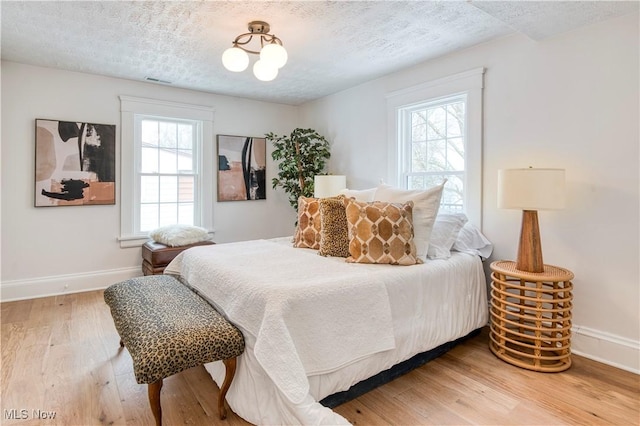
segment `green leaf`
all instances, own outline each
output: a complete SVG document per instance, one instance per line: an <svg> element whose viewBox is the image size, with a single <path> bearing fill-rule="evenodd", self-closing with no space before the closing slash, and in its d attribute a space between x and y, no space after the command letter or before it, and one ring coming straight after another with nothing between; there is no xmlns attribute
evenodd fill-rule
<svg viewBox="0 0 640 426"><path fill-rule="evenodd" d="M313 184L314 176L323 172L327 161L330 157L330 144L324 137L312 129L295 128L288 136L278 136L271 132L265 134L266 139L271 142L274 148L271 154L273 160L278 162L278 178L272 178L273 190L280 186L288 195L290 204L297 210L299 196L312 197L314 189ZM301 180L304 187L301 187Z"/></svg>

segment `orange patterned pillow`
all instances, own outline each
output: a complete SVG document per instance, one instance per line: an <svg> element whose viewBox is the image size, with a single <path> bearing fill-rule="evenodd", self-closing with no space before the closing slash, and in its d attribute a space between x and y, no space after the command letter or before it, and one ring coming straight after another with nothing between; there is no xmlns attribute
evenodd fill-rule
<svg viewBox="0 0 640 426"><path fill-rule="evenodd" d="M321 221L319 207L319 199L309 197L299 197L298 202L298 221L294 239L294 247L301 248L319 249L320 245L320 241Z"/></svg>
<svg viewBox="0 0 640 426"><path fill-rule="evenodd" d="M422 262L417 258L414 240L413 219L412 215L413 205L412 201L403 204L374 201L370 203L360 202L351 199L345 200L349 237L349 249L350 255L346 261L352 263L372 263L402 265L411 265Z"/></svg>

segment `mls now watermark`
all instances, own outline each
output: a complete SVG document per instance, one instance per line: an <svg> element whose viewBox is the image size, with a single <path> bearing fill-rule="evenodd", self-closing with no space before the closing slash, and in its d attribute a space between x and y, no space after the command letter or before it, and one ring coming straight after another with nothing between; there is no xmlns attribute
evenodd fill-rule
<svg viewBox="0 0 640 426"><path fill-rule="evenodd" d="M31 419L42 420L48 420L55 419L56 415L56 411L48 411L37 409L27 410L29 409L5 409L3 414L4 420L27 420Z"/></svg>

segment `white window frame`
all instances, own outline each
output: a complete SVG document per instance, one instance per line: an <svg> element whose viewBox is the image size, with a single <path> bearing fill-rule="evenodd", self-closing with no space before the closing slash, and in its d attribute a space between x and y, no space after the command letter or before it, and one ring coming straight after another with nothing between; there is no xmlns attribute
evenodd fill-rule
<svg viewBox="0 0 640 426"><path fill-rule="evenodd" d="M120 95L121 109L121 182L120 186L121 214L121 227L119 239L121 247L138 247L149 238L145 234L136 232L138 208L135 201L139 198L138 192L136 165L139 160L136 142L136 120L141 116L162 117L174 119L181 119L201 122L202 145L199 152L199 163L197 167L200 183L198 193L196 197L199 201L194 214L197 224L213 232L213 190L214 180L212 163L207 167L203 164L206 158L214 160L213 128L214 110L210 106L193 105Z"/></svg>
<svg viewBox="0 0 640 426"><path fill-rule="evenodd" d="M150 175L159 177L165 174L159 170L152 173L141 172L142 152L142 148L141 144L142 138L142 120L156 120L162 122L187 124L192 126L194 130L193 134L195 143L192 148L193 158L192 171L189 173L183 173L178 170L170 175L178 176L183 175L192 176L194 179L194 208L193 213L194 225L199 226L202 224L201 196L202 192L200 188L202 184L201 174L202 170L202 121L198 120L187 120L182 118L168 117L163 117L145 114L134 114L134 121L135 125L134 136L135 149L134 152L134 169L137 175L135 179L134 192L134 198L137 202L133 205L135 210L133 224L133 229L137 230L141 229L141 212L139 209L142 200L141 187L141 177Z"/></svg>
<svg viewBox="0 0 640 426"><path fill-rule="evenodd" d="M398 107L399 138L400 150L399 165L399 180L403 188L408 189L407 184L410 176L446 175L451 176L455 175L464 180L465 170L457 171L452 170L416 172L412 171L412 144L407 142L412 141L412 114L417 111L423 111L437 108L440 106L461 102L465 104L464 117L465 126L463 128L462 140L466 139L466 130L467 114L466 110L467 98L467 94L456 94L456 95L430 100L406 107ZM441 209L445 208L441 203Z"/></svg>
<svg viewBox="0 0 640 426"><path fill-rule="evenodd" d="M388 170L387 183L401 187L406 185L402 178L404 171L402 167L405 156L403 144L400 143L403 130L401 124L401 109L457 96L466 96L465 157L464 196L464 211L470 221L478 227L482 226L482 109L483 79L485 68L481 67L414 86L392 92L387 95L388 133Z"/></svg>

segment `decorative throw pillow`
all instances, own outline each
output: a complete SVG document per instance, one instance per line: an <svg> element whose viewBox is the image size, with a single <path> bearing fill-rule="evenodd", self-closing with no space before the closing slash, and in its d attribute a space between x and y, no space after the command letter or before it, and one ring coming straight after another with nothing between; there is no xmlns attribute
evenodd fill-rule
<svg viewBox="0 0 640 426"><path fill-rule="evenodd" d="M461 229L453 246L452 245L452 250L479 256L485 261L491 254L493 250L493 244L483 235L481 231L470 222L467 222Z"/></svg>
<svg viewBox="0 0 640 426"><path fill-rule="evenodd" d="M429 241L435 219L437 215L443 190L446 180L442 184L425 190L403 190L386 185L382 185L378 186L375 197L375 201L381 201L397 203L404 203L410 201L414 201L413 216L413 221L415 237L415 242L418 258L425 261L428 250Z"/></svg>
<svg viewBox="0 0 640 426"><path fill-rule="evenodd" d="M300 196L298 200L298 223L294 238L294 247L301 248L319 249L320 245L320 241L321 221L319 209L319 198L304 197Z"/></svg>
<svg viewBox="0 0 640 426"><path fill-rule="evenodd" d="M339 191L339 194L346 196L348 198L353 198L358 201L366 202L370 202L374 201L374 197L377 189L376 187L368 189L362 190L357 190L343 189Z"/></svg>
<svg viewBox="0 0 640 426"><path fill-rule="evenodd" d="M340 196L336 198L324 198L319 200L319 207L321 223L320 240L319 254L323 256L349 257L349 246L348 229L346 213L344 202L344 196Z"/></svg>
<svg viewBox="0 0 640 426"><path fill-rule="evenodd" d="M168 225L155 229L148 234L150 238L159 243L169 246L181 246L188 245L211 239L207 230L201 227L186 225Z"/></svg>
<svg viewBox="0 0 640 426"><path fill-rule="evenodd" d="M345 201L349 235L349 249L350 255L345 261L352 263L372 263L402 265L411 265L422 262L416 257L412 218L413 202L410 201L404 204L381 202L364 203L350 199Z"/></svg>
<svg viewBox="0 0 640 426"><path fill-rule="evenodd" d="M432 259L448 259L451 255L450 251L457 238L460 231L468 219L465 214L459 213L454 214L438 214L433 227L428 248L427 256Z"/></svg>

